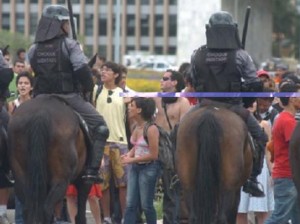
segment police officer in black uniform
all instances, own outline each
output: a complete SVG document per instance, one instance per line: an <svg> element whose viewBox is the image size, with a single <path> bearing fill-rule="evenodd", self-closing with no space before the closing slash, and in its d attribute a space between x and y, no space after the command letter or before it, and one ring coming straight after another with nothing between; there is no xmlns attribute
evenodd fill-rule
<svg viewBox="0 0 300 224"><path fill-rule="evenodd" d="M5 139L7 135L6 133L9 119L9 116L5 106L6 104L6 98L9 97L9 91L8 87L13 78L14 73L13 72L13 71L8 65L5 60L1 51L0 52L0 133L1 137L0 156L0 188L3 188L12 187L12 185L11 180L9 180L7 175L9 171L9 167L7 155L7 148L2 146L6 145L7 144L2 144L7 140ZM4 215L3 217L0 218L4 218Z"/></svg>
<svg viewBox="0 0 300 224"><path fill-rule="evenodd" d="M83 97L91 93L94 87L91 70L88 66L87 59L82 51L78 42L72 39L68 38L70 32L69 17L69 12L65 7L58 5L49 5L43 11L42 16L39 22L35 38L35 42L31 47L28 52L31 66L35 74L35 80L33 92L36 97L41 94L52 94L62 99L77 112L81 115L87 124L93 141L93 145L89 150L87 168L83 178L90 182L101 182L98 173L100 164L103 154L104 146L109 135L109 131L103 118L89 102L85 101Z"/></svg>
<svg viewBox="0 0 300 224"><path fill-rule="evenodd" d="M2 51L0 51L0 119L1 123L4 127L5 131L7 129L8 121L9 116L5 107L6 99L8 96L9 98L9 91L8 87L13 78L14 74L13 71L6 62L3 56Z"/></svg>
<svg viewBox="0 0 300 224"><path fill-rule="evenodd" d="M213 14L212 15L206 28L207 45L201 47L194 52L191 62L192 66L192 74L193 84L197 92L238 92L245 91L262 92L263 88L263 83L256 77L256 70L251 58L246 51L242 49L242 45L239 38L237 25L233 20L232 16L227 12L221 11ZM221 98L214 98L202 99L202 104L205 105L217 102L224 105L243 117L253 138L256 139L258 155L254 157L253 169L250 177L243 187L244 191L256 197L263 197L264 193L258 185L257 177L261 172L263 162L265 146L267 141L267 137L255 118L243 106L242 98L225 97ZM242 84L242 78L244 81Z"/></svg>

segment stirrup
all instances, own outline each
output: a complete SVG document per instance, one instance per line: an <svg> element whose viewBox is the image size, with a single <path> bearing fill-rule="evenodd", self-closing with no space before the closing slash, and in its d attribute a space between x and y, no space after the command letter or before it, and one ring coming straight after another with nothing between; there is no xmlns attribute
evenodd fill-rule
<svg viewBox="0 0 300 224"><path fill-rule="evenodd" d="M8 181L12 184L16 183L15 182L15 181L12 171L10 170L9 172L5 174L6 177Z"/></svg>
<svg viewBox="0 0 300 224"><path fill-rule="evenodd" d="M245 193L249 193L251 196L256 197L263 197L265 196L264 191L259 188L259 185L263 190L263 185L258 182L252 180L251 182L251 180L247 180L247 181L243 186L243 190Z"/></svg>
<svg viewBox="0 0 300 224"><path fill-rule="evenodd" d="M176 174L172 177L169 189L171 190L175 188L174 187L179 183L179 178L177 174Z"/></svg>
<svg viewBox="0 0 300 224"><path fill-rule="evenodd" d="M96 184L103 183L103 180L99 175L98 171L90 170L92 169L87 169L83 175L82 174L82 179L84 179L84 181L88 184Z"/></svg>

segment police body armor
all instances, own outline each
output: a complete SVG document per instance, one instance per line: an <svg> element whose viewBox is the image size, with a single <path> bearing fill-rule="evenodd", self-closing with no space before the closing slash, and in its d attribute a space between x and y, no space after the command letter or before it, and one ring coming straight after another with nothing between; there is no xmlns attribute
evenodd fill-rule
<svg viewBox="0 0 300 224"><path fill-rule="evenodd" d="M34 86L34 93L35 95L43 93L47 94L48 93L67 94L65 93L79 92L78 83L73 74L72 65L69 58L64 55L62 51L62 46L66 37L61 37L46 41L41 43L37 43L37 46L34 55L30 62L33 69L35 73L36 80Z"/></svg>
<svg viewBox="0 0 300 224"><path fill-rule="evenodd" d="M241 82L241 75L237 69L236 62L236 49L228 50L215 50L209 49L205 46L204 46L197 50L193 58L194 72L195 83L195 87L197 92L240 92L242 83ZM223 97L217 97L215 98L208 98L210 99L227 103L231 103L238 104L241 102L241 98Z"/></svg>

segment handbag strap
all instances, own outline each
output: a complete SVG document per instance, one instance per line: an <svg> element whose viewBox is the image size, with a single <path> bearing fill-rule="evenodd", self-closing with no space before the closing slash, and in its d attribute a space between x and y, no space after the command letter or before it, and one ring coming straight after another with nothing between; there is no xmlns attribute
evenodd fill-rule
<svg viewBox="0 0 300 224"><path fill-rule="evenodd" d="M170 129L171 131L173 129L168 116L167 112L166 103L165 104L162 100L162 106L164 110L165 115Z"/></svg>

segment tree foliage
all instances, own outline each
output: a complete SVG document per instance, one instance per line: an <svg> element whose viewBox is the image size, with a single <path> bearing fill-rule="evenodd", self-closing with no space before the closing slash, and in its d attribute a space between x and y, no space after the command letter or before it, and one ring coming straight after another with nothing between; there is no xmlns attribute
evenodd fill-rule
<svg viewBox="0 0 300 224"><path fill-rule="evenodd" d="M273 44L287 45L291 45L295 50L291 53L297 57L299 57L299 52L300 42L300 21L299 23L300 18L299 14L295 5L291 1L287 0L283 1L284 0L272 0L273 25L273 33L278 37L275 39ZM280 56L275 53L274 57L275 56ZM281 47L286 47L285 45ZM273 53L274 55L274 50Z"/></svg>
<svg viewBox="0 0 300 224"><path fill-rule="evenodd" d="M1 30L0 33L0 48L4 48L5 46L9 45L9 47L8 51L10 52L11 56L15 56L17 49L21 48L28 49L31 43L31 41L30 39L25 37L23 34L19 33L13 33L9 31L5 30Z"/></svg>
<svg viewBox="0 0 300 224"><path fill-rule="evenodd" d="M298 15L296 7L292 5L290 1L275 0L273 0L272 5L273 9L273 14L274 18L273 23L273 31L277 33L283 33L287 36L289 36L289 37L293 35L293 23L294 25L298 16Z"/></svg>

